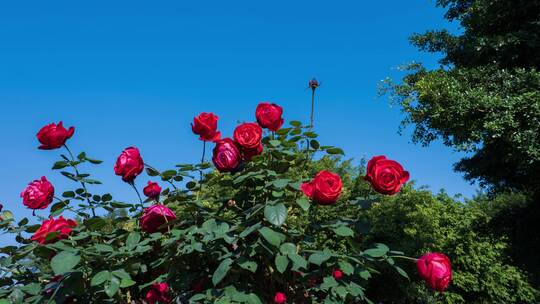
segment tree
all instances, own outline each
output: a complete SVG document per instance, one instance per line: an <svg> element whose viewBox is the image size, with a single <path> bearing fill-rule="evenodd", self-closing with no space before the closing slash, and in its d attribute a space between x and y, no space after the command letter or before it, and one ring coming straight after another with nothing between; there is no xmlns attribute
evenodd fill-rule
<svg viewBox="0 0 540 304"><path fill-rule="evenodd" d="M393 100L400 104L405 115L402 126L414 125L413 141L426 145L437 139L442 139L445 144L468 154L455 165L456 170L464 173L468 180L477 181L493 190L512 189L539 191L540 187L540 71L540 0L438 0L436 5L446 8L446 19L460 22L462 29L461 33L455 35L447 30L435 30L413 35L410 42L421 50L436 53L443 53L439 68L430 71L420 64L412 64L404 68L408 73L399 84L387 81L382 93L390 93Z"/></svg>

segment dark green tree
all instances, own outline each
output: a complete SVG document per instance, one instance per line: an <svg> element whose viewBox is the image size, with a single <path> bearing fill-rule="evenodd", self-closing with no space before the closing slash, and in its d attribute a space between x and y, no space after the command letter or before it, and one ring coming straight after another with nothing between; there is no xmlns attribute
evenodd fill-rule
<svg viewBox="0 0 540 304"><path fill-rule="evenodd" d="M400 104L405 115L403 126L414 125L413 141L426 145L437 139L442 139L445 144L468 154L455 165L456 170L464 173L466 178L494 190L515 189L538 192L540 188L540 75L538 69L540 63L540 0L438 0L437 5L447 9L445 16L448 20L461 23L460 33L452 33L447 30L435 30L413 35L411 39L412 44L424 51L443 54L438 69L429 70L420 64L406 66L407 74L399 84L388 81L382 92L391 94L395 102Z"/></svg>

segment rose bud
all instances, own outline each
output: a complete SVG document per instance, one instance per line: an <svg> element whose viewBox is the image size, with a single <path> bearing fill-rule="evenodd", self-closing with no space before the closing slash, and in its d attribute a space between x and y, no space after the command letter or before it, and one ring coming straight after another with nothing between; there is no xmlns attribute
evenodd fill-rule
<svg viewBox="0 0 540 304"><path fill-rule="evenodd" d="M121 154L118 158L115 164L114 169L116 175L122 176L122 179L126 182L131 182L143 171L144 167L144 163L141 157L138 149L134 147L127 147Z"/></svg>
<svg viewBox="0 0 540 304"><path fill-rule="evenodd" d="M262 132L262 128L258 124L254 123L243 123L235 128L234 133L234 139L242 148L247 149L252 149L256 148L261 144Z"/></svg>
<svg viewBox="0 0 540 304"><path fill-rule="evenodd" d="M263 146L264 145L260 144L255 148L251 149L243 149L242 152L243 158L248 161L249 161L255 156L262 154L263 150Z"/></svg>
<svg viewBox="0 0 540 304"><path fill-rule="evenodd" d="M258 123L261 127L269 129L271 131L276 131L280 129L284 122L284 120L281 116L283 111L279 105L272 103L262 102L257 106L256 111L256 118Z"/></svg>
<svg viewBox="0 0 540 304"><path fill-rule="evenodd" d="M61 120L58 124L52 123L41 128L37 134L37 139L42 144L38 147L39 149L48 150L56 149L62 147L69 138L71 138L74 133L74 127L70 127L69 129L65 129Z"/></svg>
<svg viewBox="0 0 540 304"><path fill-rule="evenodd" d="M365 178L372 186L374 190L382 194L393 195L400 191L401 185L405 183L409 178L409 173L403 169L403 168L397 161L389 160L384 156L375 156L368 162L367 171Z"/></svg>
<svg viewBox="0 0 540 304"><path fill-rule="evenodd" d="M337 269L333 271L332 276L333 276L335 280L340 280L343 276L343 272L339 269Z"/></svg>
<svg viewBox="0 0 540 304"><path fill-rule="evenodd" d="M191 124L193 133L200 136L199 140L208 141L215 141L220 139L221 132L217 131L217 127L218 117L213 113L206 113L204 112L195 117L193 123Z"/></svg>
<svg viewBox="0 0 540 304"><path fill-rule="evenodd" d="M3 209L3 204L0 203L0 213Z"/></svg>
<svg viewBox="0 0 540 304"><path fill-rule="evenodd" d="M147 185L147 186L144 187L143 191L144 195L151 199L157 200L158 199L162 189L161 188L157 183L149 181Z"/></svg>
<svg viewBox="0 0 540 304"><path fill-rule="evenodd" d="M30 239L41 244L52 243L57 241L61 239L65 239L72 233L72 228L77 226L76 222L70 219L66 219L60 216L56 219L52 218L52 217L44 221L40 227L34 234ZM48 233L58 232L59 234L50 240L46 240Z"/></svg>
<svg viewBox="0 0 540 304"><path fill-rule="evenodd" d="M227 202L227 207L232 208L236 206L236 201L231 199Z"/></svg>
<svg viewBox="0 0 540 304"><path fill-rule="evenodd" d="M441 253L428 253L420 257L417 261L417 270L420 276L427 284L431 288L440 292L443 292L447 287L452 279L452 273L451 266L449 258L445 255Z"/></svg>
<svg viewBox="0 0 540 304"><path fill-rule="evenodd" d="M50 182L43 175L40 180L35 180L28 185L25 189L20 195L23 199L23 204L31 209L43 209L47 208L52 201L54 196L54 188Z"/></svg>
<svg viewBox="0 0 540 304"><path fill-rule="evenodd" d="M225 138L220 140L216 141L216 145L213 151L213 155L212 160L214 164L218 171L223 172L230 172L235 170L240 164L242 156L236 144L231 138Z"/></svg>
<svg viewBox="0 0 540 304"><path fill-rule="evenodd" d="M308 84L311 89L314 90L320 86L320 83L314 78L310 80Z"/></svg>
<svg viewBox="0 0 540 304"><path fill-rule="evenodd" d="M277 292L275 295L274 299L274 303L279 304L285 303L287 299L285 294L281 292Z"/></svg>
<svg viewBox="0 0 540 304"><path fill-rule="evenodd" d="M170 303L171 301L171 297L169 293L169 287L167 283L155 283L151 285L150 289L147 293L145 299L148 304L165 303Z"/></svg>
<svg viewBox="0 0 540 304"><path fill-rule="evenodd" d="M329 171L323 170L318 173L310 182L301 184L301 189L304 194L315 202L322 205L328 205L333 204L337 201L341 194L342 188L342 182L340 176Z"/></svg>
<svg viewBox="0 0 540 304"><path fill-rule="evenodd" d="M140 225L142 230L149 233L153 233L159 231L164 232L167 228L159 228L163 225L177 218L173 211L165 206L160 204L154 205L144 209L143 214L140 219Z"/></svg>

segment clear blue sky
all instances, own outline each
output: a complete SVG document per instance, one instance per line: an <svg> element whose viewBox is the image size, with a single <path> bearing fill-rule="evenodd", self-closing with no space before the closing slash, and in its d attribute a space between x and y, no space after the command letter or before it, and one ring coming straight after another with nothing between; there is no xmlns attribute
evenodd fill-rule
<svg viewBox="0 0 540 304"><path fill-rule="evenodd" d="M0 119L2 133L1 142L0 201L19 218L30 215L30 211L22 207L19 194L29 181L46 174L60 193L75 185L49 169L59 152L38 150L35 135L42 125L61 120L68 126L76 126L75 136L68 143L74 151L87 151L88 155L105 161L93 171L105 186L91 186L91 191L99 193L111 192L118 200L134 200L136 195L113 172L114 161L122 149L131 145L139 147L145 161L161 169L172 168L174 164L198 161L202 143L190 131L191 118L201 111L213 111L220 116L219 128L228 136L238 121L252 121L258 101L270 100L284 106L284 118L308 121L310 100L307 82L313 76L322 81L316 108L316 127L322 143L341 146L351 158L383 154L402 163L419 185L428 185L434 191L444 188L451 194L462 193L469 197L477 190L452 171L452 164L461 156L437 143L427 148L411 145L408 133L400 137L396 132L402 116L397 108L390 107L386 99L376 99L378 81L388 76L398 78L397 65L416 60L436 67L436 56L420 53L408 44L407 38L411 33L446 26L442 10L434 8L434 0L386 1L138 1L4 1L0 6ZM148 181L147 176L138 177L139 186Z"/></svg>

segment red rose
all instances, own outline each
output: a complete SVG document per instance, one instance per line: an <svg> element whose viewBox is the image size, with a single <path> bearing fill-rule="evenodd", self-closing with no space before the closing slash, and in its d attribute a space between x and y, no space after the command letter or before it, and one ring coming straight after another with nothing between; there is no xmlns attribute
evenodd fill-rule
<svg viewBox="0 0 540 304"><path fill-rule="evenodd" d="M144 187L143 191L144 195L151 199L156 199L158 198L160 194L162 189L161 188L157 183L149 181L147 185L147 186Z"/></svg>
<svg viewBox="0 0 540 304"><path fill-rule="evenodd" d="M398 192L403 184L409 179L409 173L403 169L403 168L397 161L389 160L384 156L375 156L368 162L367 169L367 173L365 177L366 180L371 183L372 187L378 192L382 194L392 195Z"/></svg>
<svg viewBox="0 0 540 304"><path fill-rule="evenodd" d="M258 124L254 123L243 123L235 128L234 133L234 139L242 148L247 149L252 149L256 148L260 145L262 136L262 128Z"/></svg>
<svg viewBox="0 0 540 304"><path fill-rule="evenodd" d="M131 182L143 171L144 167L144 163L141 157L138 149L134 147L127 147L121 154L118 158L114 167L115 174L121 176L125 182Z"/></svg>
<svg viewBox="0 0 540 304"><path fill-rule="evenodd" d="M41 244L52 243L58 240L62 239L66 239L72 231L72 227L76 227L77 226L76 222L70 219L66 219L60 216L56 219L52 218L52 217L44 221L40 227L34 234L30 239ZM53 232L57 232L59 233L54 239L50 240L46 240L47 235Z"/></svg>
<svg viewBox="0 0 540 304"><path fill-rule="evenodd" d="M161 303L169 303L171 302L171 298L169 294L169 287L167 283L155 283L153 284L152 284L150 289L146 295L145 299L148 304L154 304L158 302Z"/></svg>
<svg viewBox="0 0 540 304"><path fill-rule="evenodd" d="M285 303L287 299L285 294L281 292L277 292L275 295L274 299L274 303L279 304Z"/></svg>
<svg viewBox="0 0 540 304"><path fill-rule="evenodd" d="M314 201L322 205L326 205L333 204L337 201L341 194L342 188L342 182L340 176L329 171L323 170L316 175L313 180L307 183L303 183L301 186L301 189L304 194Z"/></svg>
<svg viewBox="0 0 540 304"><path fill-rule="evenodd" d="M35 180L28 185L25 189L20 195L23 199L23 204L31 209L43 209L47 208L52 201L54 196L54 188L50 182L43 175L40 180Z"/></svg>
<svg viewBox="0 0 540 304"><path fill-rule="evenodd" d="M157 204L144 209L143 214L140 219L141 229L149 233L153 233L159 231L164 232L165 228L160 229L160 225L161 226L171 221L176 219L176 216L172 210L161 204Z"/></svg>
<svg viewBox="0 0 540 304"><path fill-rule="evenodd" d="M285 120L281 117L283 110L279 105L273 103L271 104L266 102L262 102L257 106L256 111L256 118L259 125L264 128L268 128L271 131L277 131L283 124Z"/></svg>
<svg viewBox="0 0 540 304"><path fill-rule="evenodd" d="M260 144L255 148L251 149L243 149L242 152L243 156L245 160L249 161L255 156L262 154L263 150L263 146L264 145Z"/></svg>
<svg viewBox="0 0 540 304"><path fill-rule="evenodd" d="M417 269L420 276L427 283L429 287L442 293L447 287L452 279L452 273L451 266L449 258L445 255L441 253L428 253L420 257L417 261Z"/></svg>
<svg viewBox="0 0 540 304"><path fill-rule="evenodd" d="M339 269L335 269L337 270L334 270L332 274L335 280L340 280L343 276L343 272Z"/></svg>
<svg viewBox="0 0 540 304"><path fill-rule="evenodd" d="M215 141L220 139L221 133L217 129L218 116L212 113L208 113L202 112L198 116L194 118L194 122L191 124L193 133L198 135L201 137L198 139L205 141Z"/></svg>
<svg viewBox="0 0 540 304"><path fill-rule="evenodd" d="M50 150L59 148L63 146L67 140L67 139L71 138L74 132L74 127L70 127L69 130L65 129L61 120L58 124L52 123L41 128L37 134L37 138L40 143L39 149Z"/></svg>
<svg viewBox="0 0 540 304"><path fill-rule="evenodd" d="M225 139L218 140L214 149L213 150L213 155L212 160L216 168L221 172L227 172L234 171L239 165L241 161L241 154L236 144L232 139L228 138L223 138Z"/></svg>

